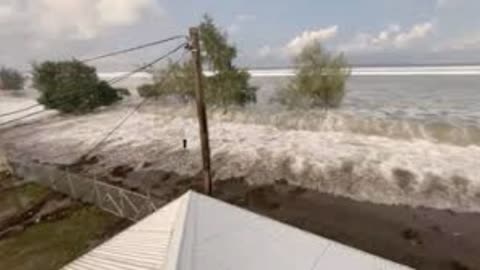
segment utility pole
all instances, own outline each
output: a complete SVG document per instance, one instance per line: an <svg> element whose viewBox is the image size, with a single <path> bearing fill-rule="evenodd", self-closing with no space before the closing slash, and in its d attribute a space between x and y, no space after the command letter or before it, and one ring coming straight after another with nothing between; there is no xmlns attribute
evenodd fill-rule
<svg viewBox="0 0 480 270"><path fill-rule="evenodd" d="M212 177L211 173L210 150L209 142L208 123L206 112L204 97L203 80L203 76L201 58L200 50L199 31L197 27L192 27L190 30L191 47L193 63L195 71L195 79L197 115L198 115L201 144L203 168L204 188L204 193L208 195L212 195Z"/></svg>

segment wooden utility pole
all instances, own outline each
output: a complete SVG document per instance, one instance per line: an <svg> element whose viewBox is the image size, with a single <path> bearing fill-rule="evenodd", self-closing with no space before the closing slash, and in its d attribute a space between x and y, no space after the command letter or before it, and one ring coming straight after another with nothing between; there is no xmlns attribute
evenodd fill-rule
<svg viewBox="0 0 480 270"><path fill-rule="evenodd" d="M203 167L204 189L205 194L210 195L212 194L212 177L211 173L210 150L209 142L208 123L206 112L204 97L203 80L203 76L200 51L199 30L195 26L190 29L191 46L193 63L195 71L195 77L197 116L198 114L199 127L201 143L202 157Z"/></svg>

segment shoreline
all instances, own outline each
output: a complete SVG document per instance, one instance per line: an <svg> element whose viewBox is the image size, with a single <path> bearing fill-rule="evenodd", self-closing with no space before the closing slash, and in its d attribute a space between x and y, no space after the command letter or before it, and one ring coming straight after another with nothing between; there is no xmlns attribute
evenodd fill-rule
<svg viewBox="0 0 480 270"><path fill-rule="evenodd" d="M285 180L277 180L272 184L251 186L246 179L239 177L214 182L214 197L298 228L387 259L418 269L434 270L478 269L480 262L478 255L480 248L480 213L460 213L448 210L400 205L388 205L357 201L345 197L328 194L292 185ZM191 189L202 191L202 182L200 173L195 176L184 176L171 172L150 169L150 163L147 168L137 169L126 167L118 167L111 170L108 175L103 175L100 180L134 191L151 195L159 205L165 204ZM70 169L83 176L89 176L92 164L85 164Z"/></svg>
<svg viewBox="0 0 480 270"><path fill-rule="evenodd" d="M239 177L214 181L213 196L219 199L304 230L336 241L373 254L417 269L436 270L478 269L480 262L478 255L480 248L480 213L467 213L423 207L417 207L402 205L390 205L354 200L346 197L329 194L289 184L287 180L279 179L270 184L252 186L247 179ZM125 167L114 168L103 180L142 193L150 191L152 196L160 201L166 202L179 196L190 189L201 191L203 186L200 173L194 176L185 176L170 172L153 169L147 166L147 168L136 169ZM78 170L88 174L90 164Z"/></svg>
<svg viewBox="0 0 480 270"><path fill-rule="evenodd" d="M286 131L270 126L229 122L221 119L211 121L212 165L218 180L215 184L216 197L275 219L388 259L420 269L478 269L480 244L480 207L480 195L476 181L478 166L476 149L419 141L405 141L324 131L320 137L317 132L301 130ZM135 115L97 154L97 162L80 166L77 172L132 189L149 189L164 204L191 188L199 189L197 172L200 168L197 132L194 119L189 117L189 111L168 107L156 108L152 106ZM7 130L0 137L8 148L21 158L37 160L41 162L55 164L57 160L68 164L68 159L75 160L75 153L82 153L104 135L105 125L115 123L129 106L117 106L103 111L78 117L54 117L47 123L40 122ZM472 210L464 213L423 207L403 206L398 203L434 206ZM188 149L182 149L181 138L188 138ZM465 177L456 175L457 171L471 173ZM376 202L364 202L368 199Z"/></svg>

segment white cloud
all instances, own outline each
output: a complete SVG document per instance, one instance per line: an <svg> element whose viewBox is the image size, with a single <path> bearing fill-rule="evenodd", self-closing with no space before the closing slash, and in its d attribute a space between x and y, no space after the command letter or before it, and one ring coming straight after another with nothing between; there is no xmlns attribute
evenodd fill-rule
<svg viewBox="0 0 480 270"><path fill-rule="evenodd" d="M395 37L393 41L393 45L400 48L406 47L418 40L425 38L426 36L432 32L433 28L433 24L430 22L425 22L427 23L418 24L413 26L409 31L400 33Z"/></svg>
<svg viewBox="0 0 480 270"><path fill-rule="evenodd" d="M282 46L273 47L269 45L265 45L258 49L257 54L260 58L266 58L273 57L286 59L290 56L300 53L303 48L313 42L325 42L330 40L334 38L338 33L338 25L334 25L325 28L321 28L315 31L305 31L292 39L286 44Z"/></svg>
<svg viewBox="0 0 480 270"><path fill-rule="evenodd" d="M143 11L147 8L153 6L153 2L149 0L138 0L134 1L130 0L100 0L97 6L97 10L103 24L124 25L131 24L138 20L141 16Z"/></svg>
<svg viewBox="0 0 480 270"><path fill-rule="evenodd" d="M155 0L46 0L27 0L22 4L10 5L9 13L11 13L8 20L0 21L4 24L12 25L14 24L21 25L26 28L25 31L49 38L86 39L91 39L96 37L101 33L111 28L133 24L141 17L144 12L151 8L155 8L156 4ZM5 13L5 6L0 13Z"/></svg>
<svg viewBox="0 0 480 270"><path fill-rule="evenodd" d="M315 41L324 42L329 40L333 38L337 35L338 31L338 26L334 25L326 28L322 28L315 31L305 31L301 34L290 41L285 47L286 52L292 54L296 54L300 52L304 47Z"/></svg>
<svg viewBox="0 0 480 270"><path fill-rule="evenodd" d="M444 8L450 6L456 2L460 2L457 0L437 0L436 3L436 7L439 8Z"/></svg>
<svg viewBox="0 0 480 270"><path fill-rule="evenodd" d="M256 20L256 16L255 16L251 14L240 14L236 16L235 16L234 20L227 28L227 33L231 35L235 34L241 30L243 25L247 23L252 22Z"/></svg>
<svg viewBox="0 0 480 270"><path fill-rule="evenodd" d="M245 22L254 21L256 20L256 16L251 14L240 14L236 16L236 20L240 22Z"/></svg>
<svg viewBox="0 0 480 270"><path fill-rule="evenodd" d="M425 38L432 33L434 26L432 22L425 22L414 25L409 29L403 31L399 25L394 24L389 26L385 29L376 34L366 33L360 33L351 41L339 46L340 51L370 51L390 49L402 49L409 48Z"/></svg>
<svg viewBox="0 0 480 270"><path fill-rule="evenodd" d="M457 38L453 38L443 44L441 44L434 49L437 51L455 51L472 50L476 50L480 49L480 33L470 33L468 34Z"/></svg>
<svg viewBox="0 0 480 270"><path fill-rule="evenodd" d="M240 28L241 30L240 24L236 23L233 23L227 27L227 32L230 36L231 35L235 34L240 31Z"/></svg>
<svg viewBox="0 0 480 270"><path fill-rule="evenodd" d="M266 45L262 47L258 50L258 56L262 58L268 57L272 55L274 51L275 50L271 47L272 46Z"/></svg>
<svg viewBox="0 0 480 270"><path fill-rule="evenodd" d="M13 16L15 12L14 5L11 3L3 3L5 4L0 4L0 22L5 21L9 19Z"/></svg>

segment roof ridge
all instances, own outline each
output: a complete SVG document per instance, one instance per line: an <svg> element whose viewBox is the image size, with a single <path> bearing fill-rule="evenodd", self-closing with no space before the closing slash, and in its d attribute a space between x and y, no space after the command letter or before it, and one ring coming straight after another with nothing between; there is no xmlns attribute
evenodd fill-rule
<svg viewBox="0 0 480 270"><path fill-rule="evenodd" d="M175 221L173 227L178 229L173 230L169 243L168 247L168 251L166 259L166 263L162 267L163 270L176 270L178 267L181 250L184 242L184 237L186 229L187 220L187 216L191 207L192 201L193 196L196 195L194 191L188 190L181 198L182 202L181 207L177 211L177 216Z"/></svg>

